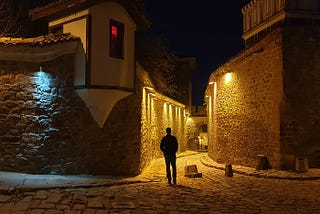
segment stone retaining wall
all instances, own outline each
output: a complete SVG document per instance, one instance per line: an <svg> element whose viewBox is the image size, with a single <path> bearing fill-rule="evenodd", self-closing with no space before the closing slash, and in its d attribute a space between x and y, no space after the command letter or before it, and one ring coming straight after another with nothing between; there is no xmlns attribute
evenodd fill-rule
<svg viewBox="0 0 320 214"><path fill-rule="evenodd" d="M209 125L209 156L219 163L230 163L255 167L258 155L266 155L273 168L288 169L295 169L295 160L300 157L308 158L311 167L320 167L320 141L319 110L320 74L319 27L315 26L300 26L288 25L273 31L256 44L246 49L217 70L211 75L206 93L209 97L206 104L212 109L208 111ZM231 74L231 80L228 84L225 78L228 73Z"/></svg>
<svg viewBox="0 0 320 214"><path fill-rule="evenodd" d="M310 166L320 168L320 127L319 123L320 117L320 54L319 46L320 38L320 28L316 26L294 26L284 28L283 32L284 72L284 93L286 98L282 104L281 109L281 148L283 167L288 168L294 168L296 158L301 157L308 158Z"/></svg>
<svg viewBox="0 0 320 214"><path fill-rule="evenodd" d="M209 82L215 82L215 84L208 85L207 92L208 97L206 102L209 107L208 115L209 121L208 129L209 135L209 156L214 160L220 163L229 163L240 165L255 167L257 155L262 153L268 157L272 166L277 168L280 164L280 114L279 110L280 104L283 99L282 84L282 64L281 35L280 31L276 31L254 46L245 50L220 68L211 75ZM231 81L226 83L226 77L228 73L231 75Z"/></svg>
<svg viewBox="0 0 320 214"><path fill-rule="evenodd" d="M160 149L160 144L161 140L166 134L165 128L170 127L172 130L172 134L176 136L178 141L179 147L178 153L185 151L187 148L185 136L185 106L182 104L170 98L156 92L152 83L151 83L147 73L141 66L138 66L137 71L137 75L140 80L140 84L137 88L141 97L139 96L142 108L141 121L141 156L140 154L141 169L146 166L155 158L164 157Z"/></svg>
<svg viewBox="0 0 320 214"><path fill-rule="evenodd" d="M158 93L158 101L154 103L154 109L148 119L145 118L145 108L143 108L143 91L146 84L150 85L150 79L147 75L135 77L135 93L117 102L113 108L103 127L99 128L85 104L76 92L73 86L74 62L74 55L70 54L56 58L48 62L37 63L33 62L1 61L0 68L0 170L41 174L47 173L60 174L97 174L120 175L135 175L140 173L153 158L162 156L159 147L160 140L165 134L165 127L170 126L179 140L180 152L186 149L184 136L183 105ZM179 106L180 110L174 106L174 112L164 114L163 105L166 101Z"/></svg>
<svg viewBox="0 0 320 214"><path fill-rule="evenodd" d="M92 118L85 104L77 94L73 87L73 55L67 55L48 62L40 63L30 63L10 61L2 61L0 71L0 170L33 173L48 173L71 174L85 173L94 174L137 174L141 171L139 158L140 146L140 124L141 104L135 95L130 96L118 102L113 109L111 115L101 130ZM38 71L42 65L43 71Z"/></svg>

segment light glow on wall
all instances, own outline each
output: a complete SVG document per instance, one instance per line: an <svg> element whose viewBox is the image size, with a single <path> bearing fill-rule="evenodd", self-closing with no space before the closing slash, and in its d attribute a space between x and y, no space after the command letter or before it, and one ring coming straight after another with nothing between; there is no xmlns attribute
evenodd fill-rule
<svg viewBox="0 0 320 214"><path fill-rule="evenodd" d="M172 128L179 139L184 143L184 125L183 127L185 121L183 117L185 110L185 106L182 104L176 101L157 92L154 88L148 86L144 86L142 93L143 98L142 101L142 120L143 142L146 142L141 146L150 148L155 145L157 149L158 148L158 144L162 137L163 137L164 131L166 127L172 127ZM149 157L154 158L159 153L158 149L156 151L152 151L153 154Z"/></svg>
<svg viewBox="0 0 320 214"><path fill-rule="evenodd" d="M34 89L32 93L33 98L38 106L39 107L44 109L47 108L51 107L52 103L57 96L57 91L55 85L54 83L53 85L53 78L57 77L53 77L50 73L44 72L42 67L40 67L39 71L34 72L33 75L33 81L35 85Z"/></svg>
<svg viewBox="0 0 320 214"><path fill-rule="evenodd" d="M167 107L167 103L165 101L163 104L163 108L166 109Z"/></svg>
<svg viewBox="0 0 320 214"><path fill-rule="evenodd" d="M151 87L147 86L142 89L146 90L146 89L151 91L155 90Z"/></svg>
<svg viewBox="0 0 320 214"><path fill-rule="evenodd" d="M51 80L50 75L46 73L41 70L35 73L35 77L34 82L44 90L49 90L49 88Z"/></svg>
<svg viewBox="0 0 320 214"><path fill-rule="evenodd" d="M227 84L231 82L232 80L232 74L230 73L226 73L225 78L225 83L227 83Z"/></svg>

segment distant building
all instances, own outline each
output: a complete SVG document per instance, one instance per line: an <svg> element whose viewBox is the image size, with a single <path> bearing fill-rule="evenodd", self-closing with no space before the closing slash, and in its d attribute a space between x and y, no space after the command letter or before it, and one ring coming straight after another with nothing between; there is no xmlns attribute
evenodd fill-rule
<svg viewBox="0 0 320 214"><path fill-rule="evenodd" d="M320 2L316 0L253 0L242 9L243 19L243 38L246 44L246 48L212 73L209 79L206 91L206 103L208 107L208 120L209 156L214 160L220 163L230 163L247 166L256 167L258 155L263 155L267 157L271 167L279 169L298 169L299 161L307 162L310 167L320 168L320 116L319 112L320 104L320 53L319 48L320 36Z"/></svg>
<svg viewBox="0 0 320 214"><path fill-rule="evenodd" d="M207 123L206 106L192 106L192 73L196 68L196 59L192 57L176 57L176 67L175 69L176 73L177 85L177 89L179 93L179 98L177 100L182 103L186 106L185 113L186 111L185 124L185 134L186 146L188 150L199 151L206 151L208 146L207 129Z"/></svg>
<svg viewBox="0 0 320 214"><path fill-rule="evenodd" d="M180 94L179 95L180 99L177 100L185 105L186 105L187 111L190 112L190 108L192 105L192 73L196 68L196 59L192 57L176 57L176 64L175 68L177 83L177 89Z"/></svg>
<svg viewBox="0 0 320 214"><path fill-rule="evenodd" d="M191 106L190 111L187 116L186 119L186 139L187 147L189 150L198 151L207 151L208 147L208 132L207 128L208 124L207 111L206 112L207 107L205 106Z"/></svg>

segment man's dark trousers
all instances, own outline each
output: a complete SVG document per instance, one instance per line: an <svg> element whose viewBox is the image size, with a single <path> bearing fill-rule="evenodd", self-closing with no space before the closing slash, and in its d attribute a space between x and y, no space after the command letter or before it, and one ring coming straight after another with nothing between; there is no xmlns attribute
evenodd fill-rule
<svg viewBox="0 0 320 214"><path fill-rule="evenodd" d="M176 155L174 154L172 155L165 155L166 169L166 173L168 181L168 183L171 183L171 178L172 178L173 178L173 182L175 185L176 181ZM171 172L170 165L172 166L172 177L171 176Z"/></svg>

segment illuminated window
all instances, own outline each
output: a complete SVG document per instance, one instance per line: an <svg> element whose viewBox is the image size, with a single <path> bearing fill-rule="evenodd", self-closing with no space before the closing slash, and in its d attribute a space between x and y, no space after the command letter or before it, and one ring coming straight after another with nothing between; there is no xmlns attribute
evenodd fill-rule
<svg viewBox="0 0 320 214"><path fill-rule="evenodd" d="M110 20L110 56L112 57L119 58L123 58L124 46L124 26L123 24L113 20Z"/></svg>

